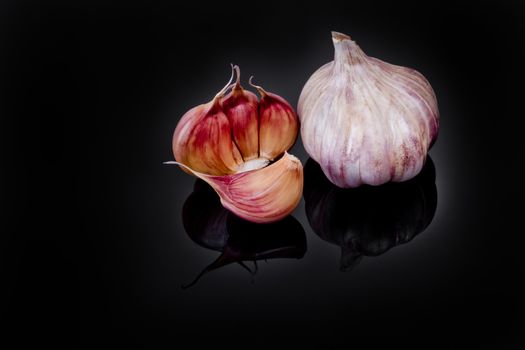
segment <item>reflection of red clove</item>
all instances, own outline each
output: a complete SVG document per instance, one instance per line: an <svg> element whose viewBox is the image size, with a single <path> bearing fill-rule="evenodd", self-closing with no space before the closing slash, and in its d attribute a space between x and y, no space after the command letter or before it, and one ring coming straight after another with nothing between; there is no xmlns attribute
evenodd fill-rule
<svg viewBox="0 0 525 350"><path fill-rule="evenodd" d="M214 261L202 270L192 282L181 287L184 289L193 286L207 273L232 263L237 263L249 272L253 276L258 272L257 261L281 258L294 258L299 259L303 257L306 251L306 238L304 230L299 222L291 216L287 217L280 221L268 224L255 224L242 219L232 214L223 208L214 192L201 180L197 180L193 192L186 201L183 208L183 224L187 233L191 239L199 245L209 249L220 251L221 255ZM249 268L244 262L251 261L255 264L253 269Z"/></svg>

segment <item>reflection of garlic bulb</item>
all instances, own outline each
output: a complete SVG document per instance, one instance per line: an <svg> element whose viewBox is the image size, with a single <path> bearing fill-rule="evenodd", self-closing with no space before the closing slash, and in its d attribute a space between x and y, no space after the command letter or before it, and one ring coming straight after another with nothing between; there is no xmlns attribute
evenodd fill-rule
<svg viewBox="0 0 525 350"><path fill-rule="evenodd" d="M179 121L173 136L173 151L177 162L184 170L200 178L210 184L220 197L223 206L242 218L253 222L264 223L280 220L292 212L300 200L303 184L303 170L301 162L295 157L285 152L295 144L298 132L298 118L291 106L284 99L257 86L253 85L262 96L259 101L254 93L244 90L240 84L240 70L236 65L237 82L230 85L231 81L209 102L190 109ZM231 87L231 93L226 94Z"/></svg>
<svg viewBox="0 0 525 350"><path fill-rule="evenodd" d="M301 134L304 146L309 155L321 165L323 171L332 183L340 187L356 187L363 184L378 185L391 181L400 182L412 178L419 173L423 166L428 150L436 139L439 127L439 115L436 98L428 81L415 70L390 64L367 56L350 37L340 33L332 32L335 54L334 60L318 69L310 78L302 90L298 106L298 112L301 123Z"/></svg>
<svg viewBox="0 0 525 350"><path fill-rule="evenodd" d="M363 256L377 256L396 246L410 241L425 230L431 223L437 208L437 195L435 167L429 155L421 172L411 180L400 183L390 183L379 186L363 186L351 189L341 189L330 183L317 163L311 159L307 161L304 170L305 177L304 194L306 216L314 233L324 240L341 247L341 270L348 270L356 266Z"/></svg>

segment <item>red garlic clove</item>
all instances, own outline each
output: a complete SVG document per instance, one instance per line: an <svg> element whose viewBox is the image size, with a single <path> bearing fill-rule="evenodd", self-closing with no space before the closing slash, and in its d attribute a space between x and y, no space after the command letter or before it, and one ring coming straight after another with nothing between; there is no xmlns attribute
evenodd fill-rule
<svg viewBox="0 0 525 350"><path fill-rule="evenodd" d="M228 174L234 173L239 165L243 163L242 157L232 139L231 132L230 123L220 104L220 99L229 86L233 77L233 69L232 71L232 77L226 86L215 96L213 100L205 104L193 108L186 112L179 122L174 133L172 146L175 159L179 162L197 171L213 175Z"/></svg>
<svg viewBox="0 0 525 350"><path fill-rule="evenodd" d="M223 110L229 120L234 142L238 148L244 160L248 161L259 157L258 128L258 100L255 94L242 88L240 84L240 70L238 66L234 67L237 77L236 82L231 91L228 95L224 97L222 104Z"/></svg>
<svg viewBox="0 0 525 350"><path fill-rule="evenodd" d="M260 156L272 160L274 159L293 146L297 138L299 126L299 121L295 112L288 102L278 95L265 91L262 87L252 84L253 77L250 77L250 84L257 89L261 96L259 103L259 125L259 148Z"/></svg>

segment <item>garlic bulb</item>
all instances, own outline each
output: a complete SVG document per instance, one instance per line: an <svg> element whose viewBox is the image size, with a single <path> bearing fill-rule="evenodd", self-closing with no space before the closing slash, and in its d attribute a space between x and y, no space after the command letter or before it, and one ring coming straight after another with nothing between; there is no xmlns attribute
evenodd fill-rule
<svg viewBox="0 0 525 350"><path fill-rule="evenodd" d="M334 60L318 69L308 80L301 93L298 105L298 112L301 123L301 134L306 151L318 163L331 182L340 187L357 187L363 184L378 185L388 182L401 182L412 178L418 174L424 165L427 153L437 137L439 126L439 114L435 95L428 81L418 72L409 68L393 65L372 57L368 57L349 36L332 31L332 37L335 50Z"/></svg>
<svg viewBox="0 0 525 350"><path fill-rule="evenodd" d="M240 217L256 223L265 223L279 220L290 214L300 201L303 183L303 171L301 161L285 152L294 145L298 132L298 118L290 105L282 98L254 85L262 96L260 102L254 93L244 90L240 84L240 69L236 65L232 70L232 77L223 89L208 103L192 108L180 120L175 130L173 138L173 152L177 162L165 162L177 164L184 170L206 181L219 195L222 205ZM236 82L230 85L235 71L237 76Z"/></svg>
<svg viewBox="0 0 525 350"><path fill-rule="evenodd" d="M276 154L280 154L283 149L287 150L291 148L295 142L298 134L299 127L296 114L288 103L280 96L265 91L262 87L252 84L252 76L250 79L250 85L256 88L262 97L259 103L260 126L259 133L259 141L260 155L263 157L271 158Z"/></svg>

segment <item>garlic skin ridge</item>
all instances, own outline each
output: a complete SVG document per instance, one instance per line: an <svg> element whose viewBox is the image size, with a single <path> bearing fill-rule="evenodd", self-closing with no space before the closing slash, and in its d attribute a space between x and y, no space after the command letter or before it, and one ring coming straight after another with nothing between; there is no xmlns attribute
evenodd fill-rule
<svg viewBox="0 0 525 350"><path fill-rule="evenodd" d="M350 37L344 34L332 32L332 38L335 50L334 60L318 69L309 79L302 90L298 104L298 113L301 124L301 134L306 152L318 163L331 182L342 188L357 187L363 184L378 185L388 182L401 182L411 179L419 173L425 162L427 152L437 138L439 126L439 115L436 97L428 81L418 72L409 68L393 65L374 58L368 57Z"/></svg>

